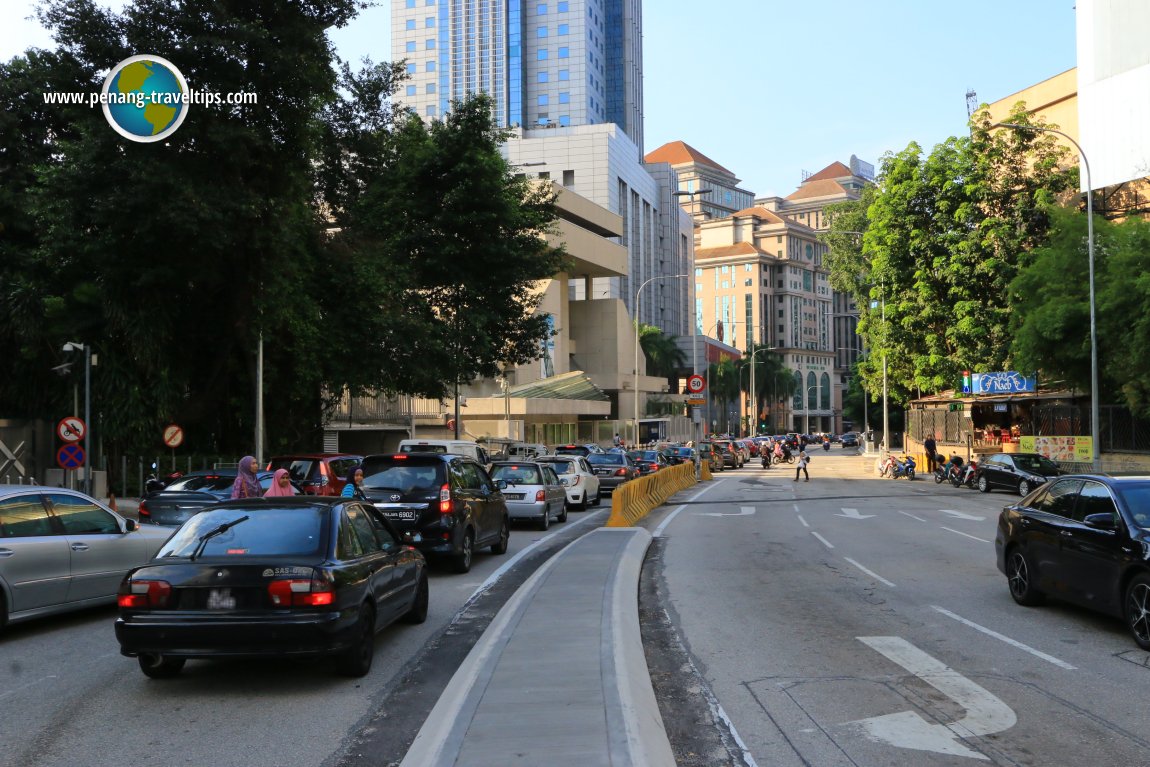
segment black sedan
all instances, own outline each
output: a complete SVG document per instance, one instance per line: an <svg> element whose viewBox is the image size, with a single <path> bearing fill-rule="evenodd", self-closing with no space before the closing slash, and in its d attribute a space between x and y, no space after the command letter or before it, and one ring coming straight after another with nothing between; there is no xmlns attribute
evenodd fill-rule
<svg viewBox="0 0 1150 767"><path fill-rule="evenodd" d="M662 469L670 466L667 457L658 451L652 450L638 450L627 453L638 469L641 476L646 476Z"/></svg>
<svg viewBox="0 0 1150 767"><path fill-rule="evenodd" d="M1005 489L1025 496L1052 477L1067 473L1055 463L1045 456L1035 453L999 453L986 456L979 462L978 473L975 483L981 492L989 492L993 489Z"/></svg>
<svg viewBox="0 0 1150 767"><path fill-rule="evenodd" d="M1057 597L1123 619L1139 647L1150 651L1150 477L1118 477L1087 475L1069 475L1055 479L1001 512L995 542L998 568L1006 575L1011 596L1019 604L1029 606L1041 603L1045 596Z"/></svg>
<svg viewBox="0 0 1150 767"><path fill-rule="evenodd" d="M140 523L177 527L207 507L228 499L237 474L235 468L187 473L161 490L149 494L140 501L138 515ZM274 472L264 471L256 474L262 490L269 489L274 478ZM297 484L292 482L293 494L298 495L303 492Z"/></svg>
<svg viewBox="0 0 1150 767"><path fill-rule="evenodd" d="M189 658L272 656L335 656L340 673L362 677L371 669L376 632L398 619L417 624L425 621L428 605L428 583L424 557L403 541L386 519L368 504L354 499L307 497L230 501L202 511L182 526L147 565L129 572L119 588L119 616L114 627L123 655L137 657L142 673L155 679L177 675Z"/></svg>
<svg viewBox="0 0 1150 767"><path fill-rule="evenodd" d="M600 481L600 490L605 491L612 491L621 485L639 477L639 471L635 464L627 454L622 452L607 452L609 453L593 454L587 457L588 463Z"/></svg>

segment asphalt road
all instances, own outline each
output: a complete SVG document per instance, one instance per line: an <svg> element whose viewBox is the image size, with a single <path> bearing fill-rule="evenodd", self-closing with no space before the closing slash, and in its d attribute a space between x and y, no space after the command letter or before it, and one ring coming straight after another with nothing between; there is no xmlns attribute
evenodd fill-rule
<svg viewBox="0 0 1150 767"><path fill-rule="evenodd" d="M1150 673L1150 656L1136 647L1120 622L1057 602L1033 609L1015 605L995 564L994 539L998 511L1017 496L936 485L929 477L912 482L865 477L859 458L817 451L811 465L812 481L793 483L794 472L749 467L721 475L703 490L679 495L680 507L667 507L644 524L661 534L643 572L644 638L658 696L681 765L967 765L983 762L1000 765L1150 764L1150 712L1142 702Z"/></svg>
<svg viewBox="0 0 1150 767"><path fill-rule="evenodd" d="M418 626L396 624L378 635L372 672L361 680L337 677L329 661L189 661L179 678L149 681L138 669L135 659L121 657L113 632L115 608L103 608L11 626L0 635L0 765L7 767L100 767L198 765L237 767L312 767L323 765L389 764L399 761L458 663L509 594L554 549L602 524L607 519L605 509L571 513L567 524L554 524L548 534L515 525L507 555L476 554L472 571L461 576L432 568L428 622ZM418 685L410 682L414 668L420 668Z"/></svg>

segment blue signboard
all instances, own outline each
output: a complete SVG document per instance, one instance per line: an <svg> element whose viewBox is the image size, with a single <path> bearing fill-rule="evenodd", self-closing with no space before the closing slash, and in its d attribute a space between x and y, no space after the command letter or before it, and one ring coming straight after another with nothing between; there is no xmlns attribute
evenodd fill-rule
<svg viewBox="0 0 1150 767"><path fill-rule="evenodd" d="M1007 372L973 373L973 394L994 394L1032 392L1036 391L1036 377L1027 377L1015 371L1005 371Z"/></svg>

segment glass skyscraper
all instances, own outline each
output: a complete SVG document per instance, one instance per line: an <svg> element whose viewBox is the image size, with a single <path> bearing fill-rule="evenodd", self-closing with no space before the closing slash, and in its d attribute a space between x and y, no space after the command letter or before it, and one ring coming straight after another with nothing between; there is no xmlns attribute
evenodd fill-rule
<svg viewBox="0 0 1150 767"><path fill-rule="evenodd" d="M642 148L642 39L641 0L392 0L392 59L406 60L409 80L401 86L397 100L427 118L441 117L448 111L451 101L477 91L487 92L494 100L501 123L530 130L610 123L618 125L638 147Z"/></svg>

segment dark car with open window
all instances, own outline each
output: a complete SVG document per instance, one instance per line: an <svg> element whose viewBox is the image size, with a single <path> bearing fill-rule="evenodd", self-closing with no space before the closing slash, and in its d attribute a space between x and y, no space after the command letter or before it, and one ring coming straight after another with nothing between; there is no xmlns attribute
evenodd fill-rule
<svg viewBox="0 0 1150 767"><path fill-rule="evenodd" d="M420 624L427 617L428 585L424 559L369 503L347 498L286 497L231 501L205 510L188 520L146 565L132 570L120 584L115 632L123 655L137 658L143 674L158 679L178 674L188 659L267 656L335 656L340 673L363 677L371 668L376 633L398 619Z"/></svg>
<svg viewBox="0 0 1150 767"><path fill-rule="evenodd" d="M363 490L368 500L401 532L412 532L414 546L429 557L444 560L458 573L469 572L475 549L488 547L493 554L506 554L510 532L509 511L502 490L507 483L493 481L484 467L472 458L448 453L403 452L395 454L369 455L363 459Z"/></svg>
<svg viewBox="0 0 1150 767"><path fill-rule="evenodd" d="M1055 478L1016 503L1005 507L999 517L995 544L998 569L1006 575L1011 596L1019 604L1029 606L1040 604L1045 597L1054 597L1122 618L1139 647L1150 651L1150 476L1120 477L1097 475L1069 475Z"/></svg>

